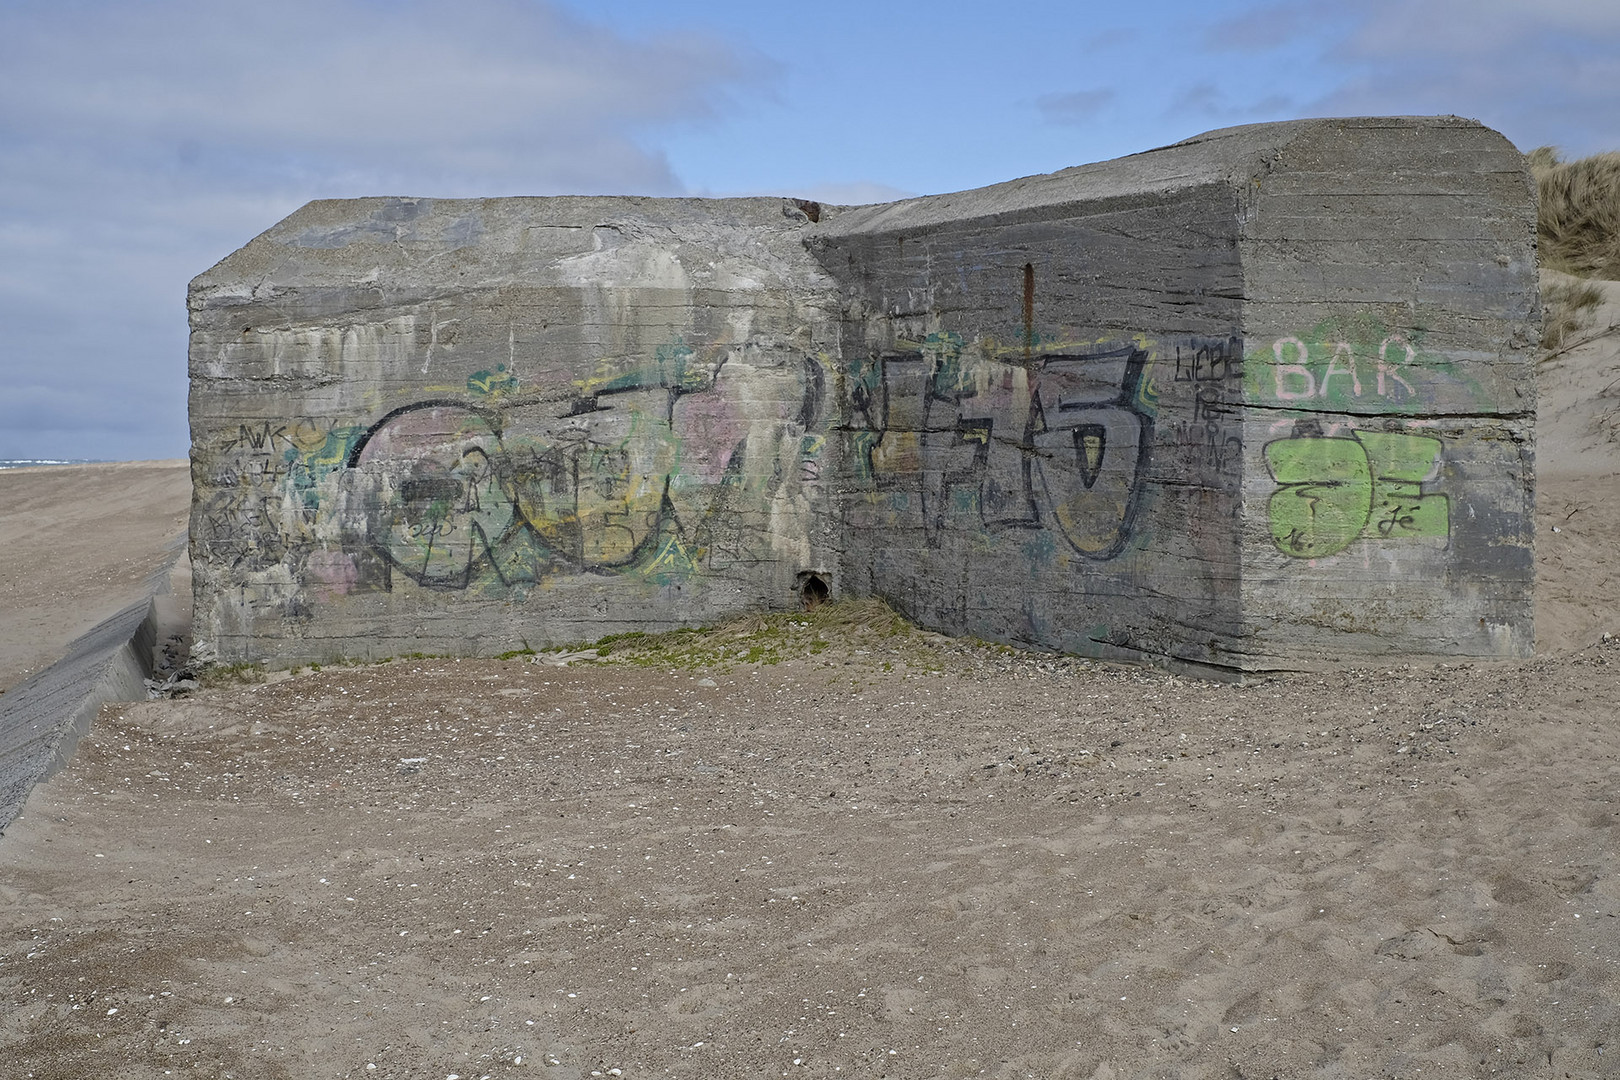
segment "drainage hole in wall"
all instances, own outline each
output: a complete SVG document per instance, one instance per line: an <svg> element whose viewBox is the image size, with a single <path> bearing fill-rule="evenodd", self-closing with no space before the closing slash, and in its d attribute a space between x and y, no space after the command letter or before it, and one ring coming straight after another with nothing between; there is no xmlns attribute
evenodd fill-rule
<svg viewBox="0 0 1620 1080"><path fill-rule="evenodd" d="M813 609L828 601L830 597L830 591L826 582L820 575L809 572L802 572L798 575L797 590L801 599L802 606L807 610Z"/></svg>

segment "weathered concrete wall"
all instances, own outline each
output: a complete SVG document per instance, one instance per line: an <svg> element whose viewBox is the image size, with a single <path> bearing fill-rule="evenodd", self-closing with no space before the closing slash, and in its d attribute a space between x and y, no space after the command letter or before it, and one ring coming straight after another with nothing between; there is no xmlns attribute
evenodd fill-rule
<svg viewBox="0 0 1620 1080"><path fill-rule="evenodd" d="M310 204L195 281L190 294L197 642L222 660L494 651L716 619L739 610L792 604L796 575L827 560L829 525L813 509L826 429L825 355L836 335L837 295L798 241L807 216L781 199L727 201L562 198L459 201L376 199Z"/></svg>
<svg viewBox="0 0 1620 1080"><path fill-rule="evenodd" d="M1439 118L1304 124L1253 185L1241 241L1245 275L1245 568L1246 658L1315 660L1357 654L1526 655L1532 646L1534 358L1540 318L1534 246L1535 204L1522 157L1505 139L1470 122Z"/></svg>
<svg viewBox="0 0 1620 1080"><path fill-rule="evenodd" d="M848 289L840 401L851 478L840 491L845 587L881 595L923 623L956 632L1105 656L1149 654L1220 663L1218 643L1242 636L1239 455L1223 445L1206 454L1200 421L1206 412L1236 405L1236 391L1216 378L1241 369L1243 272L1236 240L1238 198L1216 168L1188 176L1182 155L1158 154L1023 180L978 191L852 211L811 239L812 249Z"/></svg>
<svg viewBox="0 0 1620 1080"><path fill-rule="evenodd" d="M1387 653L1520 654L1530 647L1532 452L1530 370L1536 330L1532 195L1520 156L1498 135L1470 122L1450 119L1309 121L1231 129L1146 154L968 192L855 209L774 200L520 199L450 202L371 200L311 204L197 280L191 291L197 640L223 660L496 651L791 605L806 573L845 593L882 595L928 626L1069 651L1245 669Z"/></svg>
<svg viewBox="0 0 1620 1080"><path fill-rule="evenodd" d="M924 622L956 631L1098 655L1145 654L1236 668L1378 654L1524 654L1531 644L1532 366L1537 319L1532 201L1522 158L1502 137L1469 121L1437 119L1307 121L1229 129L1141 155L968 192L849 211L808 238L813 250L846 287L842 403L853 477L842 496L845 586L879 593Z"/></svg>

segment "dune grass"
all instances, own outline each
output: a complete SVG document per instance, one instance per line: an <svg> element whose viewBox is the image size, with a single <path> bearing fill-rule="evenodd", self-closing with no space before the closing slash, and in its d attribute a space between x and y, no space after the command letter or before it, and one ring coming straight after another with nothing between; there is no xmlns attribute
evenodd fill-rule
<svg viewBox="0 0 1620 1080"><path fill-rule="evenodd" d="M1580 277L1620 280L1620 152L1601 153L1571 161L1562 161L1554 147L1540 147L1527 156L1539 193L1538 234L1539 260L1543 268L1559 270Z"/></svg>
<svg viewBox="0 0 1620 1080"><path fill-rule="evenodd" d="M1556 270L1576 278L1620 280L1620 152L1607 152L1564 162L1554 147L1543 146L1528 154L1528 163L1538 188L1538 261L1543 269ZM1604 298L1601 290L1589 281L1552 279L1544 282L1542 291L1543 313L1542 358L1547 359L1578 344Z"/></svg>
<svg viewBox="0 0 1620 1080"><path fill-rule="evenodd" d="M1582 333L1592 327L1595 310L1602 302L1604 296L1601 290L1590 282L1565 279L1544 282L1542 289L1543 325L1541 344L1543 357L1548 357L1580 343Z"/></svg>

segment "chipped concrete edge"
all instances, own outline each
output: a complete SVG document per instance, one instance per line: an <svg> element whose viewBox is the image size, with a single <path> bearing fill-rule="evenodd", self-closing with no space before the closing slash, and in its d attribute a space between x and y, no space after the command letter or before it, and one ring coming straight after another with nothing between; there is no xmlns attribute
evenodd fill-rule
<svg viewBox="0 0 1620 1080"><path fill-rule="evenodd" d="M20 814L33 787L53 775L70 761L81 738L88 733L103 704L146 698L145 681L153 672L155 646L172 626L171 606L158 603L171 589L171 578L185 553L182 546L175 548L149 580L147 595L75 639L61 659L0 696L0 836Z"/></svg>

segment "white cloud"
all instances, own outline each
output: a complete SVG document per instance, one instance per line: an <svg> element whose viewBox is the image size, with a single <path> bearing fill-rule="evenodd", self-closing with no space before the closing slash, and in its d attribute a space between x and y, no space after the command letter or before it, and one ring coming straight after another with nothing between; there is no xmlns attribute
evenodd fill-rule
<svg viewBox="0 0 1620 1080"><path fill-rule="evenodd" d="M633 136L651 127L713 115L731 86L758 76L763 62L745 60L717 40L674 34L639 42L619 37L537 4L510 0L464 0L460 3L281 0L272 5L166 0L162 2L11 6L0 26L0 125L16 134L59 137L65 133L118 145L235 152L321 170L338 164L441 177L449 182L525 179L538 190L568 186L673 190L677 185L660 156L638 147Z"/></svg>
<svg viewBox="0 0 1620 1080"><path fill-rule="evenodd" d="M1046 120L1050 123L1067 126L1082 126L1092 122L1117 96L1114 90L1103 88L1063 93L1045 94L1036 99L1036 106Z"/></svg>
<svg viewBox="0 0 1620 1080"><path fill-rule="evenodd" d="M1498 129L1524 149L1551 141L1577 154L1620 147L1620 3L1608 0L1369 0L1353 5L1317 0L1255 5L1210 26L1202 44L1215 52L1251 53L1236 74L1241 80L1264 81L1305 115L1396 114L1456 114L1476 118Z"/></svg>
<svg viewBox="0 0 1620 1080"><path fill-rule="evenodd" d="M1268 50L1288 43L1306 33L1321 14L1321 4L1309 0L1266 4L1217 21L1203 30L1202 46L1217 51L1250 52Z"/></svg>
<svg viewBox="0 0 1620 1080"><path fill-rule="evenodd" d="M1292 118L1297 103L1282 94L1270 94L1253 101L1235 102L1222 86L1210 80L1203 80L1184 87L1175 92L1166 111L1168 115L1201 117L1208 121L1226 124L1283 120Z"/></svg>
<svg viewBox="0 0 1620 1080"><path fill-rule="evenodd" d="M811 183L790 194L833 205L855 206L896 201L913 197L919 193L875 182L865 181Z"/></svg>
<svg viewBox="0 0 1620 1080"><path fill-rule="evenodd" d="M1436 50L1446 53L1493 52L1541 35L1585 37L1590 34L1604 36L1620 32L1620 6L1606 0L1435 0L1370 0L1361 7L1367 13L1356 41L1358 47L1378 52L1396 51L1420 54Z"/></svg>
<svg viewBox="0 0 1620 1080"><path fill-rule="evenodd" d="M1577 154L1620 147L1620 5L1563 0L1537 6L1493 0L1465 4L1454 0L1420 0L1404 3L1378 2L1344 48L1356 73L1323 99L1323 105L1337 112L1452 113L1474 117L1502 131L1523 149L1551 141Z"/></svg>
<svg viewBox="0 0 1620 1080"><path fill-rule="evenodd" d="M737 94L760 91L774 77L765 62L713 36L667 33L636 38L608 31L534 0L278 0L272 4L192 0L6 0L0 7L0 309L9 333L0 368L7 406L0 417L0 456L155 456L184 451L185 282L310 198L387 194L453 196L578 193L679 194L684 186L651 140L669 126L705 122L724 114ZM81 446L40 445L73 428L64 411L75 400L85 420Z"/></svg>

